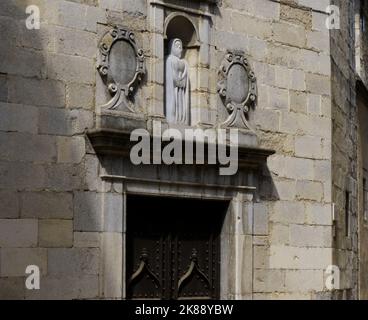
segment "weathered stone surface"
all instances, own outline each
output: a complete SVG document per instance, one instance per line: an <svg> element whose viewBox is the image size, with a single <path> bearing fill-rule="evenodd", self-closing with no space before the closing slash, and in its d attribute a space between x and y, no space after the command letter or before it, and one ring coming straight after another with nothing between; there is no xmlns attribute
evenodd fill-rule
<svg viewBox="0 0 368 320"><path fill-rule="evenodd" d="M294 90L304 91L306 87L305 80L305 72L301 70L297 70L293 69L292 71L291 69L291 81L290 88Z"/></svg>
<svg viewBox="0 0 368 320"><path fill-rule="evenodd" d="M280 119L280 125L279 123L280 128L279 131L283 133L291 134L295 135L300 129L301 125L300 126L301 119L301 115L298 114L293 112L293 113L288 112L288 110L281 112Z"/></svg>
<svg viewBox="0 0 368 320"><path fill-rule="evenodd" d="M307 73L306 76L306 81L307 91L308 91L314 94L330 95L331 93L331 85L330 81L328 77L314 74Z"/></svg>
<svg viewBox="0 0 368 320"><path fill-rule="evenodd" d="M122 196L118 194L105 194L104 207L102 207L102 200L103 194L91 192L77 192L74 197L75 204L74 205L74 212L76 213L74 219L74 230L86 232L89 231L95 232L96 231L122 232Z"/></svg>
<svg viewBox="0 0 368 320"><path fill-rule="evenodd" d="M309 225L324 225L331 226L332 224L332 205L328 204L308 203L306 205L306 223Z"/></svg>
<svg viewBox="0 0 368 320"><path fill-rule="evenodd" d="M82 275L86 276L91 275L97 275L99 272L99 263L100 253L99 249L93 248L76 248L64 249L54 248L48 250L48 275L52 276L56 276L77 277Z"/></svg>
<svg viewBox="0 0 368 320"><path fill-rule="evenodd" d="M85 179L86 188L90 191L103 191L102 188L102 182L99 176L99 159L94 155L88 155L88 153L85 157L85 168L86 172Z"/></svg>
<svg viewBox="0 0 368 320"><path fill-rule="evenodd" d="M111 75L115 82L120 84L125 85L129 84L134 78L137 67L136 54L133 46L129 42L125 41L117 41L111 48L109 57L109 61L111 69Z"/></svg>
<svg viewBox="0 0 368 320"><path fill-rule="evenodd" d="M330 44L328 34L322 32L316 31L308 31L307 34L307 46L311 48L319 51L328 53L330 49Z"/></svg>
<svg viewBox="0 0 368 320"><path fill-rule="evenodd" d="M280 116L278 112L271 110L257 110L257 111L254 115L254 121L256 125L260 128L264 130L277 131L279 128L279 118Z"/></svg>
<svg viewBox="0 0 368 320"><path fill-rule="evenodd" d="M71 219L73 216L73 205L72 203L73 199L71 193L45 192L26 192L21 195L22 210L21 208L21 216L25 218L31 218L54 219Z"/></svg>
<svg viewBox="0 0 368 320"><path fill-rule="evenodd" d="M279 201L274 204L273 211L272 215L270 217L271 221L275 222L286 223L298 223L303 224L305 219L304 212L305 208L303 202L293 201Z"/></svg>
<svg viewBox="0 0 368 320"><path fill-rule="evenodd" d="M278 176L283 178L298 179L310 179L312 180L314 176L314 172L313 161L309 159L291 157L287 156L283 156L275 155L270 158L268 163L270 171Z"/></svg>
<svg viewBox="0 0 368 320"><path fill-rule="evenodd" d="M67 86L66 97L66 104L68 108L78 108L91 109L94 105L94 89L92 85L76 84L74 83Z"/></svg>
<svg viewBox="0 0 368 320"><path fill-rule="evenodd" d="M88 232L92 232L101 231L102 227L101 197L103 196L99 193L95 193L79 192L74 195L74 210L75 214L74 221L74 230L77 231Z"/></svg>
<svg viewBox="0 0 368 320"><path fill-rule="evenodd" d="M254 234L257 235L267 235L268 233L268 224L269 218L268 214L269 210L267 205L262 203L255 203L254 206Z"/></svg>
<svg viewBox="0 0 368 320"><path fill-rule="evenodd" d="M290 225L290 245L297 247L331 247L332 244L331 239L331 227L323 226L294 225Z"/></svg>
<svg viewBox="0 0 368 320"><path fill-rule="evenodd" d="M47 72L48 77L55 80L59 80L67 82L76 82L88 84L93 84L95 80L94 67L93 60L82 57L68 55L56 54L50 54L49 58L49 62Z"/></svg>
<svg viewBox="0 0 368 320"><path fill-rule="evenodd" d="M4 191L0 191L0 219L9 218L18 218L20 214L19 198L19 194L17 192L13 191L9 191L3 190Z"/></svg>
<svg viewBox="0 0 368 320"><path fill-rule="evenodd" d="M82 166L77 165L73 164L66 164L52 164L48 165L45 169L45 179L44 186L48 189L52 191L61 192L66 192L64 191L70 192L80 188L82 184L83 174L81 170Z"/></svg>
<svg viewBox="0 0 368 320"><path fill-rule="evenodd" d="M28 134L18 133L2 133L0 136L0 159L10 161L28 161L32 162L37 163L51 162L55 160L56 154L56 147L55 138L51 136L32 135Z"/></svg>
<svg viewBox="0 0 368 320"><path fill-rule="evenodd" d="M301 248L289 246L279 245L271 245L270 250L270 268L281 269L322 269L322 270L332 263L332 251L328 248Z"/></svg>
<svg viewBox="0 0 368 320"><path fill-rule="evenodd" d="M280 4L278 3L274 3L270 4L267 0L261 0L256 3L257 4L253 3L253 9L252 13L257 16L259 16L266 19L273 19L278 20L280 15Z"/></svg>
<svg viewBox="0 0 368 320"><path fill-rule="evenodd" d="M305 293L287 293L283 292L279 293L280 292L277 292L273 293L256 293L253 297L254 300L286 300L284 301L293 300L291 301L299 300L303 300L303 301L312 299L313 294Z"/></svg>
<svg viewBox="0 0 368 320"><path fill-rule="evenodd" d="M63 107L65 106L65 84L60 81L56 81L49 79L45 80L29 78L13 77L8 79L9 93L9 101L15 103L30 105L42 106Z"/></svg>
<svg viewBox="0 0 368 320"><path fill-rule="evenodd" d="M42 165L37 164L33 164L18 162L14 162L0 161L0 187L10 189L20 189L35 190L40 189L44 187L45 171Z"/></svg>
<svg viewBox="0 0 368 320"><path fill-rule="evenodd" d="M23 76L31 78L40 78L44 76L46 72L46 68L44 62L43 54L37 51L29 50L23 48L19 48L15 49L14 45L7 47L2 47L0 54L0 69L2 73L8 74L13 76L16 75ZM30 60L33 63L29 63Z"/></svg>
<svg viewBox="0 0 368 320"><path fill-rule="evenodd" d="M36 107L29 106L16 104L10 104L0 103L0 130L3 131L26 132L31 133L37 133L38 127L38 111Z"/></svg>
<svg viewBox="0 0 368 320"><path fill-rule="evenodd" d="M53 109L55 108L44 108L39 111L39 133L44 134L67 135L71 133L71 124L69 118L69 111L64 109L58 110Z"/></svg>
<svg viewBox="0 0 368 320"><path fill-rule="evenodd" d="M88 128L92 128L93 124L93 113L89 111L85 110L71 110L48 108L43 108L39 110L39 131L41 134L70 135L85 132Z"/></svg>
<svg viewBox="0 0 368 320"><path fill-rule="evenodd" d="M27 266L32 265L38 266L40 270L40 274L45 275L47 272L47 249L37 248L1 248L1 266L0 273L2 277L22 277L26 275L25 273Z"/></svg>
<svg viewBox="0 0 368 320"><path fill-rule="evenodd" d="M106 12L101 2L101 9L94 0L80 2L79 3L63 1L54 6L54 15L53 20L56 24L64 26L69 28L89 31L92 32L97 32L97 23L106 23Z"/></svg>
<svg viewBox="0 0 368 320"><path fill-rule="evenodd" d="M283 291L283 290L285 283L285 275L284 271L280 270L275 270L265 269L263 270L255 270L254 275L254 291L257 292L266 292Z"/></svg>
<svg viewBox="0 0 368 320"><path fill-rule="evenodd" d="M8 84L7 79L4 75L0 75L0 101L7 101L8 99Z"/></svg>
<svg viewBox="0 0 368 320"><path fill-rule="evenodd" d="M280 20L284 20L290 22L294 24L303 26L307 29L310 29L312 25L312 14L309 10L305 10L302 8L295 7L293 6L289 6L289 3L284 3L280 4Z"/></svg>
<svg viewBox="0 0 368 320"><path fill-rule="evenodd" d="M66 248L68 247L72 247L73 243L73 220L39 220L39 245L42 247L62 247Z"/></svg>
<svg viewBox="0 0 368 320"><path fill-rule="evenodd" d="M24 299L25 295L25 287L24 278L22 277L11 277L9 278L0 278L0 300L20 300Z"/></svg>
<svg viewBox="0 0 368 320"><path fill-rule="evenodd" d="M273 37L275 41L290 45L296 46L299 47L304 47L306 41L306 37L305 28L300 26L291 25L286 23L277 23L273 24Z"/></svg>
<svg viewBox="0 0 368 320"><path fill-rule="evenodd" d="M295 47L291 47L280 44L269 44L268 49L268 55L266 61L271 64L274 64L296 69L300 68L300 63L302 60L302 53L300 49Z"/></svg>
<svg viewBox="0 0 368 320"><path fill-rule="evenodd" d="M296 181L294 180L288 180L273 181L275 182L275 186L279 200L294 200L296 195L296 189L295 191L296 185Z"/></svg>
<svg viewBox="0 0 368 320"><path fill-rule="evenodd" d="M268 268L268 266L269 248L266 246L254 246L253 251L254 249L254 260L253 264L254 268L260 269L264 269Z"/></svg>
<svg viewBox="0 0 368 320"><path fill-rule="evenodd" d="M102 249L103 261L103 278L102 295L106 298L121 298L122 294L122 268L123 264L122 255L123 251L122 242L122 233L102 233L102 241L101 245Z"/></svg>
<svg viewBox="0 0 368 320"><path fill-rule="evenodd" d="M89 58L94 58L96 55L97 40L95 34L89 32L72 29L68 28L58 27L55 30L55 36L56 40L55 47L55 52L68 55L74 55Z"/></svg>
<svg viewBox="0 0 368 320"><path fill-rule="evenodd" d="M289 108L289 94L288 90L271 87L269 87L268 90L268 107L277 110L288 110Z"/></svg>
<svg viewBox="0 0 368 320"><path fill-rule="evenodd" d="M86 248L98 248L100 247L101 237L100 233L96 232L74 232L74 242L73 246L75 247Z"/></svg>
<svg viewBox="0 0 368 320"><path fill-rule="evenodd" d="M216 126L229 115L219 102L216 90L218 69L228 49L244 50L258 81L258 99L256 108L249 112L249 125L259 134L261 146L277 150L276 154L270 158L261 178L260 203L255 202L252 217L243 224L255 234L246 241L241 237L236 259L245 259L238 271L239 280L230 273L220 275L231 280L229 298L310 299L329 297L323 290L323 271L332 261L341 267L342 288L347 289L340 297L358 297L358 273L364 281L366 265L363 242L358 249L358 242L367 232L360 218L359 192L362 168L359 161L358 120L364 123L357 113L355 71L366 84L365 40L352 25L357 11L349 1L336 0L341 16L340 32L329 31L326 25L328 0L290 0L278 2L266 0L223 0L213 17L209 35L205 32L208 22L203 15L192 18L199 24L201 46L198 56L199 65L196 71L194 55L190 56L193 97L193 124L209 123ZM25 24L25 3L0 0L0 298L67 299L121 298L123 283L123 199L124 183L103 183L98 175L106 169L83 138L84 133L95 126L95 106L105 103L110 96L96 71L97 42L110 25L121 24L135 31L137 43L143 47L149 73L136 95L135 106L139 113L151 112L160 117L163 113L164 13L159 6L148 6L146 0L32 0L41 10L41 30L27 30ZM345 237L343 225L336 227L336 238L332 236L332 202L335 202L335 219L344 222L345 190L351 191L351 237ZM40 264L43 274L40 291L24 290L24 265L31 263ZM138 122L118 120L112 115L100 124L117 128L134 128ZM204 3L173 1L177 4L204 9ZM162 186L160 193L170 192L174 195L172 186ZM142 169L124 167L129 175ZM136 182L131 188L141 192L144 188ZM162 176L167 180L173 178L168 169ZM368 297L364 289L360 288L361 297ZM47 270L47 257L51 269ZM106 195L97 192L114 192Z"/></svg>
<svg viewBox="0 0 368 320"><path fill-rule="evenodd" d="M0 247L19 247L17 248L26 247L33 247L37 246L38 238L38 231L37 220L31 219L0 219Z"/></svg>
<svg viewBox="0 0 368 320"><path fill-rule="evenodd" d="M277 245L289 245L290 243L290 229L288 225L273 223L272 226L270 234L270 240L272 244Z"/></svg>
<svg viewBox="0 0 368 320"><path fill-rule="evenodd" d="M85 137L71 137L73 138L65 137L59 137L57 140L57 156L58 162L63 163L80 163L85 153Z"/></svg>
<svg viewBox="0 0 368 320"><path fill-rule="evenodd" d="M290 93L290 110L294 112L301 113L307 113L307 96L306 94L301 92L296 92L294 91Z"/></svg>
<svg viewBox="0 0 368 320"><path fill-rule="evenodd" d="M249 17L246 18L244 15L240 14L234 12L232 16L232 30L237 33L243 33L245 29L248 30L247 35L256 37L262 39L268 39L271 35L272 31L269 27L269 23L261 20Z"/></svg>
<svg viewBox="0 0 368 320"><path fill-rule="evenodd" d="M311 8L314 10L319 11L323 11L324 13L326 9L330 2L329 0L297 0L298 4Z"/></svg>
<svg viewBox="0 0 368 320"><path fill-rule="evenodd" d="M107 22L107 16L106 18L107 12L103 8L97 7L93 7L89 6L86 10L86 21L85 30L92 32L97 32L97 27L99 23L104 24Z"/></svg>
<svg viewBox="0 0 368 320"><path fill-rule="evenodd" d="M297 199L313 200L317 201L321 201L323 198L323 186L320 182L302 181L298 181L296 187Z"/></svg>
<svg viewBox="0 0 368 320"><path fill-rule="evenodd" d="M324 281L324 277L323 270L300 270L296 271L286 271L285 276L285 286L287 291L296 292L321 291L325 288Z"/></svg>
<svg viewBox="0 0 368 320"><path fill-rule="evenodd" d="M295 155L299 157L316 159L320 159L323 158L322 141L322 139L318 137L310 136L297 136L295 139Z"/></svg>
<svg viewBox="0 0 368 320"><path fill-rule="evenodd" d="M308 113L314 114L317 115L321 115L322 111L321 106L322 98L323 97L319 95L315 95L311 94L312 95L308 95L307 109Z"/></svg>
<svg viewBox="0 0 368 320"><path fill-rule="evenodd" d="M41 284L40 290L26 290L26 299L37 300L50 300L60 300L83 299L93 299L98 297L98 276L94 275L86 275L72 276L65 275L61 276L52 276L42 277L41 280L42 286ZM62 263L66 263L63 260Z"/></svg>
<svg viewBox="0 0 368 320"><path fill-rule="evenodd" d="M287 89L290 87L291 79L291 70L286 67L280 66L276 66L275 69L275 83L278 87ZM271 96L271 99L275 97L273 96Z"/></svg>
<svg viewBox="0 0 368 320"><path fill-rule="evenodd" d="M255 60L259 60L262 61L266 58L268 50L267 47L267 42L256 38L249 38L249 50L250 54L254 57Z"/></svg>

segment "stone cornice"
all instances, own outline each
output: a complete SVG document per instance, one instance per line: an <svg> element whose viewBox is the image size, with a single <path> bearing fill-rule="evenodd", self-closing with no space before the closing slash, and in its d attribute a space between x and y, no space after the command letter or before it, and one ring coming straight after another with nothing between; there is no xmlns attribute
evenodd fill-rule
<svg viewBox="0 0 368 320"><path fill-rule="evenodd" d="M95 151L99 155L114 155L128 157L131 149L137 142L133 141L130 141L130 132L106 129L96 129L88 132L87 135ZM258 168L267 163L267 158L275 153L275 151L252 146L240 145L238 149L238 159L239 167ZM205 154L208 147L208 143L205 143ZM162 147L165 147L165 142L162 142Z"/></svg>

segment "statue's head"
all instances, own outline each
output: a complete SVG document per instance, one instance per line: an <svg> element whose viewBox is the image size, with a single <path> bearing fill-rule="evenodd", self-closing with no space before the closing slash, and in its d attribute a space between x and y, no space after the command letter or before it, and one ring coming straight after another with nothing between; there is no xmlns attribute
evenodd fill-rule
<svg viewBox="0 0 368 320"><path fill-rule="evenodd" d="M171 54L179 58L183 57L182 56L183 48L182 41L179 39L178 38L170 40L169 49L170 47L170 54Z"/></svg>

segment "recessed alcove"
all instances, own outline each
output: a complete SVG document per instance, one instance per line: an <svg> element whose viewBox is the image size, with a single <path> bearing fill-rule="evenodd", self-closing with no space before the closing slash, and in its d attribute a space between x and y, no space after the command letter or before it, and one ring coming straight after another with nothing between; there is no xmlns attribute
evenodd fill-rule
<svg viewBox="0 0 368 320"><path fill-rule="evenodd" d="M200 41L197 27L196 26L189 16L183 13L172 13L166 18L165 27L165 44L170 39L177 38L181 39L185 48L199 47ZM169 52L165 51L166 55ZM168 48L165 46L165 50Z"/></svg>
<svg viewBox="0 0 368 320"><path fill-rule="evenodd" d="M164 57L169 56L169 41L177 38L181 40L183 45L183 54L182 58L187 61L189 65L190 87L190 105L191 111L198 106L197 92L199 88L198 82L199 74L199 57L201 44L199 35L199 31L195 21L190 16L185 13L172 12L165 18L164 35ZM193 119L193 112L191 112L190 118ZM164 64L164 75L166 72ZM164 105L166 102L164 99Z"/></svg>

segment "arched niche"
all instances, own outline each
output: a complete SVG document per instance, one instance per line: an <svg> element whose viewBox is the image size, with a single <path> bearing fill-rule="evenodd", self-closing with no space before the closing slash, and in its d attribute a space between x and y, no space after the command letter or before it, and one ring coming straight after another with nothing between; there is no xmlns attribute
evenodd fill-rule
<svg viewBox="0 0 368 320"><path fill-rule="evenodd" d="M165 44L167 44L170 39L177 38L181 39L185 48L191 48L196 47L197 49L200 45L200 41L198 28L194 22L191 17L184 13L172 13L168 15L165 21L164 32L164 36Z"/></svg>
<svg viewBox="0 0 368 320"><path fill-rule="evenodd" d="M190 85L190 102L191 114L190 118L193 119L192 115L193 111L192 107L198 104L196 92L199 87L198 81L199 77L199 56L201 44L198 27L193 18L185 13L173 12L166 17L164 25L164 56L166 57L169 53L168 45L171 39L179 38L183 44L183 58L189 63Z"/></svg>

